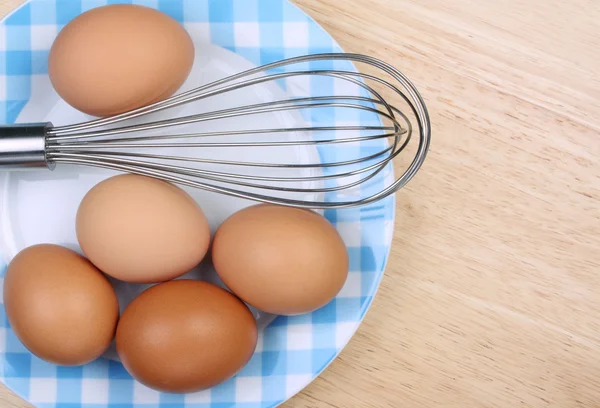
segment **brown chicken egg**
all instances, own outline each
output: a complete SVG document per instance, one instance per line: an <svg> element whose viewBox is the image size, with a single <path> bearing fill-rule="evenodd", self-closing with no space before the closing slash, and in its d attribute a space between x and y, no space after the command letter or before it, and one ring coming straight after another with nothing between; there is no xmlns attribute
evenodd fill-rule
<svg viewBox="0 0 600 408"><path fill-rule="evenodd" d="M79 206L76 218L76 232L79 243L86 256L100 269L107 274L123 281L141 283L152 283L166 281L184 274L199 264L208 250L210 239L210 228L204 213L191 196L175 185L149 177L127 174L123 174L106 179L95 186L86 194Z"/></svg>
<svg viewBox="0 0 600 408"><path fill-rule="evenodd" d="M331 301L341 289L346 281L349 265L347 249L336 229L322 216L312 211L268 204L261 204L246 208L232 215L218 228L213 242L212 259L217 272L227 287L248 304L269 313L285 315L293 315L314 311Z"/></svg>
<svg viewBox="0 0 600 408"><path fill-rule="evenodd" d="M98 358L106 351L113 339L119 315L119 307L116 294L108 280L99 270L86 259L70 249L55 245L43 244L26 248L16 255L10 263L6 272L3 291L5 308L8 319L16 335L31 352L42 359L55 364L67 366L83 365Z"/></svg>
<svg viewBox="0 0 600 408"><path fill-rule="evenodd" d="M61 30L52 46L49 54L48 69L51 82L57 92L68 104L85 113L96 116L104 116L117 114L165 99L177 91L188 77L194 61L194 45L187 31L175 19L157 10L139 5L117 4L98 7L85 12L73 19Z"/></svg>
<svg viewBox="0 0 600 408"><path fill-rule="evenodd" d="M123 314L117 329L116 340L117 351L124 366L133 377L150 388L165 392L178 393L193 392L212 387L234 376L252 358L257 342L257 326L252 313L242 301L224 289L206 282L191 280L177 280L156 285L145 291L128 305Z"/></svg>

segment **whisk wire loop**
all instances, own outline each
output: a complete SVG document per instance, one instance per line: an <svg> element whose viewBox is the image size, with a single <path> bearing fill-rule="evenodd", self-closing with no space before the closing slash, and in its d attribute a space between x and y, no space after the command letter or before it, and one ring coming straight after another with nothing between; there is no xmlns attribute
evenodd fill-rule
<svg viewBox="0 0 600 408"><path fill-rule="evenodd" d="M391 195L407 184L423 165L430 143L430 119L423 99L409 79L393 66L370 56L342 53L326 53L295 57L257 67L201 86L147 106L117 115L69 125L43 128L45 141L44 156L49 167L59 164L82 165L132 173L156 178L186 186L256 201L313 209L346 208L369 204ZM212 98L229 97L234 101L235 92L260 85L285 82L293 85L297 79L326 78L346 84L339 89L359 89L357 96L342 90L340 94L299 97L236 106L165 118L161 118L165 111ZM212 152L221 149L272 149L293 148L298 146L312 146L331 153L315 161L291 163L256 160L236 160L192 154L188 157L180 152ZM202 128L202 124L226 123L232 119L268 115L299 115L304 118L323 117L323 112L333 112L330 119L336 123L325 123L321 120L306 126L250 128ZM315 69L293 70L294 65L319 62L319 61L361 63L377 69L392 78L393 82L371 74L335 69ZM410 145L414 129L413 122L409 117L413 117L418 137L414 157L398 177L392 178L392 163ZM353 117L368 118L368 123L345 123L336 120L335 112L352 112ZM398 98L410 111L404 112L366 82L381 86L382 90Z"/></svg>

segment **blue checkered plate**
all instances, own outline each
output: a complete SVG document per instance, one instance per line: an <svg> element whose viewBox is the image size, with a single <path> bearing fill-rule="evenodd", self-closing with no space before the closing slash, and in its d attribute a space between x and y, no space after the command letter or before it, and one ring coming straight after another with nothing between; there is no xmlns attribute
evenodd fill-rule
<svg viewBox="0 0 600 408"><path fill-rule="evenodd" d="M277 406L303 389L333 361L354 334L368 309L378 288L389 252L394 220L394 196L360 208L325 211L324 215L335 225L347 245L350 257L350 273L344 288L332 302L314 313L291 317L277 317L260 330L258 346L249 364L232 379L209 390L194 394L176 395L155 392L134 381L120 363L110 358L102 358L83 367L67 368L48 364L29 353L15 336L0 303L0 380L21 397L38 407L87 407L91 408L142 407L229 407L252 408ZM257 66L297 55L341 51L336 42L313 20L286 0L137 0L132 3L154 7L181 21L196 41L203 41ZM47 80L47 58L53 39L63 26L83 11L106 4L107 0L32 0L13 12L0 23L0 123L13 123L21 120L29 102ZM18 212L6 211L7 195L5 191L0 203L0 240L13 233L10 227L16 217L34 220L36 209L32 206L20 207ZM332 92L334 85L331 78L316 78L304 87L285 89L290 96L306 96L306 91ZM323 161L338 154L332 145L324 145L317 150ZM380 174L371 186L393 180L392 168ZM337 62L339 69L355 69L349 62ZM360 122L377 120L367 114L356 119ZM13 253L1 253L0 259L9 260ZM7 266L0 260L1 278ZM336 117L308 119L336 121Z"/></svg>

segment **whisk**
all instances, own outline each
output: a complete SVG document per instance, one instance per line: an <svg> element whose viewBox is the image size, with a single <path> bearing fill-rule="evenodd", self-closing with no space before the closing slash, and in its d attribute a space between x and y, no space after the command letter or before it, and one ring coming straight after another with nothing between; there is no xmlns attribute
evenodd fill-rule
<svg viewBox="0 0 600 408"><path fill-rule="evenodd" d="M65 126L53 126L51 122L0 126L0 169L44 167L52 169L58 164L89 166L152 177L173 183L260 202L315 209L347 208L369 204L390 196L408 183L420 169L426 157L430 142L430 121L426 106L418 91L408 78L393 66L371 56L343 53L327 53L293 57L254 68L181 93L159 102L118 115ZM316 77L333 79L362 90L359 94L349 94L295 97L159 119L153 118L157 113L221 95L227 97L232 92L272 82L276 83ZM310 123L305 126L250 129L228 129L225 125L217 130L200 132L202 123L225 122L230 119L257 115L296 111L310 119L313 112L323 112L327 110L345 110L377 119L373 124ZM309 162L289 163L254 160L238 160L170 154L168 149L184 149L187 153L201 149L220 149L237 148L248 149L293 148L298 146L310 146L335 153ZM322 62L354 62L366 64L386 74L395 81L385 80L378 76L344 69L300 69L293 66ZM391 177L394 160L406 149L413 137L413 123L409 116L415 121L418 140L413 158L399 176ZM366 82L377 84L400 99L409 109L407 115ZM176 133L175 129L183 127L194 131ZM170 134L154 134L166 129ZM300 169L311 174L296 174Z"/></svg>

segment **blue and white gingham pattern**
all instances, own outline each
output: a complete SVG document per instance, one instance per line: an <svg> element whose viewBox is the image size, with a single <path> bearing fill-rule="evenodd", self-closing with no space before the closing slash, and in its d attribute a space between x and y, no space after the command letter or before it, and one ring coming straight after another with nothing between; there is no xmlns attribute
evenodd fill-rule
<svg viewBox="0 0 600 408"><path fill-rule="evenodd" d="M58 367L44 362L29 353L15 336L7 321L3 305L0 305L0 380L25 399L38 407L82 407L86 408L149 407L184 407L207 408L227 407L252 408L276 406L300 391L335 358L354 333L372 301L382 276L389 251L393 228L394 198L390 198L359 209L327 211L325 215L337 228L346 242L350 256L350 274L344 289L330 304L311 314L292 317L279 317L261 333L257 350L249 364L234 378L207 391L185 395L174 395L155 392L134 381L119 363L102 360L77 368ZM135 3L157 8L182 22L191 34L238 53L258 65L301 54L340 51L339 46L322 28L297 8L285 0L136 0ZM39 78L47 74L47 57L52 41L61 28L75 16L88 9L110 3L128 3L124 1L89 0L33 0L9 15L0 25L0 123L13 123L28 99ZM282 84L292 96L331 94L338 85L332 78L294 79ZM373 123L374 116L364 112L353 118L345 111L324 109L305 119L317 123ZM319 148L323 161L341 158L355 148L367 153L380 143L375 141L345 148L327 146ZM377 190L393 176L391 169L373 182L368 190ZM335 63L336 68L354 69L349 63ZM334 63L318 62L323 67L333 67ZM6 267L0 266L2 278Z"/></svg>

